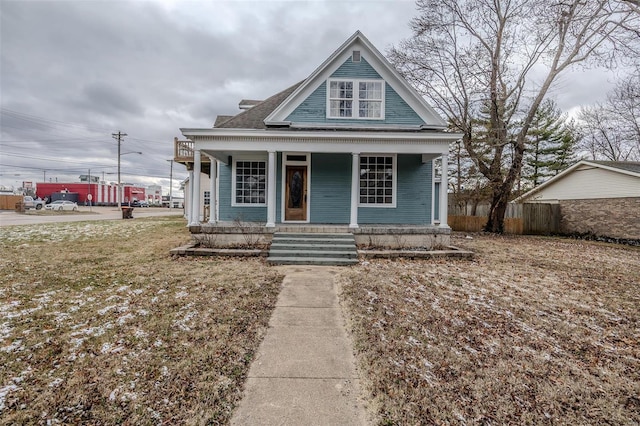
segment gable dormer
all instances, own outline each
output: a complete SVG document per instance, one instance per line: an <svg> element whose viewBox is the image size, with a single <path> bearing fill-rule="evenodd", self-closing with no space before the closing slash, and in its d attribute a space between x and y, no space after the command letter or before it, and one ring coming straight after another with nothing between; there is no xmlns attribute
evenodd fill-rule
<svg viewBox="0 0 640 426"><path fill-rule="evenodd" d="M283 102L265 120L266 126L315 127L328 128L363 127L370 128L443 129L446 124L422 98L399 74L360 32L356 32Z"/></svg>

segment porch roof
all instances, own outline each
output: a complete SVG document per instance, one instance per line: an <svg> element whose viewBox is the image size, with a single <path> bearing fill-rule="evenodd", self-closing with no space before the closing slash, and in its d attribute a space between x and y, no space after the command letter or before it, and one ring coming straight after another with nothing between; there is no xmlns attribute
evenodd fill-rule
<svg viewBox="0 0 640 426"><path fill-rule="evenodd" d="M182 134L194 142L194 148L219 160L226 164L229 157L240 153L277 152L340 153L379 153L422 154L432 158L449 153L449 143L461 138L462 134L445 132L417 132L413 133L397 132L308 131L270 130L223 129L181 129Z"/></svg>

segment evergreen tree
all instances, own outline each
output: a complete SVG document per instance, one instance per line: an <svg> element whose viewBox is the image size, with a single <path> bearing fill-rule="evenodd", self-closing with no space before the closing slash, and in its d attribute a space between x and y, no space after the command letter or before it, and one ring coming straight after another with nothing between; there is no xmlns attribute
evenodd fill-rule
<svg viewBox="0 0 640 426"><path fill-rule="evenodd" d="M552 100L545 100L536 111L527 136L524 165L522 173L522 179L526 187L536 187L551 177L556 175L574 162L575 148L578 136L572 122L567 122L566 117Z"/></svg>

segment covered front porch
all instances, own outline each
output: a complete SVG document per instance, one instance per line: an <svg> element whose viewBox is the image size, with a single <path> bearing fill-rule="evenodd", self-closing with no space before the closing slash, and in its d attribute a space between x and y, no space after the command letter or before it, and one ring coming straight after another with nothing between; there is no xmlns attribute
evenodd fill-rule
<svg viewBox="0 0 640 426"><path fill-rule="evenodd" d="M437 174L434 159L440 159L446 165L449 142L459 135L440 133L323 132L255 131L255 138L233 130L181 129L189 141L193 158L187 194L186 214L191 233L198 234L232 235L234 230L259 229L264 241L275 231L287 232L320 229L324 232L352 232L360 242L367 241L390 240L382 235L395 235L394 240L412 240L411 235L448 235L449 229L446 219L447 190L440 190L440 182L447 182L446 167L442 168L442 174ZM204 200L200 195L204 190L207 194Z"/></svg>

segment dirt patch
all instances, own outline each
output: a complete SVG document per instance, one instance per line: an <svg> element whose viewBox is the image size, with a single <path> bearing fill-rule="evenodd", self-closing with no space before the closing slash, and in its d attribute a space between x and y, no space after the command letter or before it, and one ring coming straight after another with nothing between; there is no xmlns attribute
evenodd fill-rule
<svg viewBox="0 0 640 426"><path fill-rule="evenodd" d="M374 260L341 272L342 297L354 338L357 356L380 424L639 424L638 387L640 376L640 252L637 248L551 238L477 236L472 240L454 237L451 243L476 252L474 261L441 260L407 261Z"/></svg>
<svg viewBox="0 0 640 426"><path fill-rule="evenodd" d="M48 423L53 424L158 424L228 423L233 408L240 398L248 367L263 336L281 284L282 275L257 259L171 258L168 250L188 241L190 237L181 218L131 220L0 227L2 256L0 266L0 424Z"/></svg>

